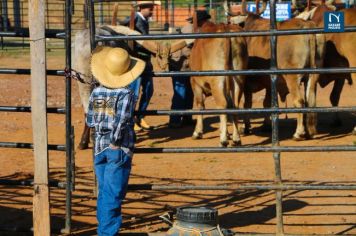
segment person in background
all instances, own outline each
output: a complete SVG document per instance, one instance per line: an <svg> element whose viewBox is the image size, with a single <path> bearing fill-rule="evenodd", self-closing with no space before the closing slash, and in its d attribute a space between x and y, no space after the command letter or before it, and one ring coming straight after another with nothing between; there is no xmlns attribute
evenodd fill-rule
<svg viewBox="0 0 356 236"><path fill-rule="evenodd" d="M139 100L138 109L139 112L146 111L153 94L154 89L152 76L153 72L153 67L151 61L151 52L139 45L135 43L135 50L138 55L134 55L146 62L146 66L144 71L141 76L136 82L131 85L138 97L139 89L139 85L141 82L142 92L141 96ZM135 13L134 24L135 25L134 29L144 35L149 34L149 20L153 14L154 6L160 5L160 1L137 1L137 4L135 6L139 10ZM149 130L153 128L143 119L145 117L142 115L138 115L136 119L136 123L135 130L145 129ZM128 17L122 22L119 23L123 25L128 26L130 25L130 17Z"/></svg>
<svg viewBox="0 0 356 236"><path fill-rule="evenodd" d="M129 84L136 80L144 70L145 66L145 62L137 58L130 57L127 51L121 48L116 48L99 46L93 52L91 60L91 70L93 75L100 85L94 88L89 99L89 104L86 122L88 126L95 129L95 152L94 167L98 182L97 214L98 226L97 232L99 236L111 236L118 235L122 223L121 206L127 191L129 177L131 170L135 139L134 124L133 116L136 102L136 98L134 92L129 88Z"/></svg>
<svg viewBox="0 0 356 236"><path fill-rule="evenodd" d="M171 109L174 110L184 110L193 108L193 94L190 82L190 76L172 76L173 89L174 93L173 93ZM172 54L169 63L169 71L190 71L189 64L188 65L191 49L194 44L190 44L182 49ZM195 125L191 115L186 116L178 115L171 115L169 121L168 126L171 128L179 128L184 126ZM201 26L212 17L204 10L197 10L197 24L199 28ZM187 19L188 23L178 32L185 33L193 33L193 18L191 17Z"/></svg>

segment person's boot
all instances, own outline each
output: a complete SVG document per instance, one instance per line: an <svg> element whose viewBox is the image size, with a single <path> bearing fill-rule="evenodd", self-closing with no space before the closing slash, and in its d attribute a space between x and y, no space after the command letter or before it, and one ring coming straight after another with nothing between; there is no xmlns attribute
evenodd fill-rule
<svg viewBox="0 0 356 236"><path fill-rule="evenodd" d="M142 131L142 129L136 122L134 125L134 130L135 132Z"/></svg>
<svg viewBox="0 0 356 236"><path fill-rule="evenodd" d="M152 126L148 125L148 124L144 119L140 119L139 124L139 126L143 129L147 130L151 130L152 128Z"/></svg>

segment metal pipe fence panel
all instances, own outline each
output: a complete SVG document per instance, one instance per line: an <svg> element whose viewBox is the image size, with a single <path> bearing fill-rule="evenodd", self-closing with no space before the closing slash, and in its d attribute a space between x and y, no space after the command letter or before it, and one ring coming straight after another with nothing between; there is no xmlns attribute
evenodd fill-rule
<svg viewBox="0 0 356 236"><path fill-rule="evenodd" d="M245 152L272 152L273 156L275 173L274 185L261 185L239 186L237 189L230 186L146 186L146 190L209 190L217 190L228 189L232 190L249 189L275 190L276 206L276 233L285 235L284 230L282 201L283 195L283 191L292 189L299 190L355 190L356 186L352 185L322 185L318 186L308 185L289 185L283 184L281 165L280 161L282 152L305 152L356 151L355 145L335 146L301 146L297 147L291 146L280 146L279 141L278 132L279 120L278 115L284 112L329 112L354 111L356 107L342 108L312 108L290 109L279 109L276 86L277 75L285 74L320 73L356 73L356 68L350 68L286 69L280 70L277 68L276 47L276 42L277 36L297 34L318 34L325 33L323 29L319 28L298 30L276 30L276 1L270 0L270 30L266 31L217 33L209 33L154 35L128 36L99 36L95 35L95 24L96 20L93 14L90 15L91 41L91 47L94 48L97 42L103 41L122 40L157 40L211 38L238 37L261 36L270 36L271 58L270 70L217 71L159 72L155 72L153 76L162 77L182 75L187 76L242 75L271 75L272 95L272 107L268 109L230 110L226 109L218 111L196 111L192 110L188 111L148 111L144 114L154 115L189 114L218 114L227 114L272 113L272 141L271 146L256 146L232 148L204 148L200 147L190 148L140 148L136 149L136 153L223 153L232 152L236 153ZM90 11L94 11L97 0L88 0L89 7ZM345 27L345 32L356 32L356 26L351 27ZM110 0L102 0L106 2L114 2ZM261 235L259 234L246 234L249 235ZM131 190L135 188L135 186L131 186Z"/></svg>

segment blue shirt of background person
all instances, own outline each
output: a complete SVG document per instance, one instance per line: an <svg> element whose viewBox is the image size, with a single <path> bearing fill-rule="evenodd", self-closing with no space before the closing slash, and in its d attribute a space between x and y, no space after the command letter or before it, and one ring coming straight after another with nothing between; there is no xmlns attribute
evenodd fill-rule
<svg viewBox="0 0 356 236"><path fill-rule="evenodd" d="M126 194L131 167L135 138L133 117L136 100L134 93L128 86L139 77L143 71L145 66L145 62L137 58L130 57L127 51L121 48L99 47L94 50L91 61L91 70L93 75L100 85L93 90L90 97L86 122L89 127L95 128L95 153L94 166L99 188L97 202L98 235L118 235L122 223L121 206Z"/></svg>

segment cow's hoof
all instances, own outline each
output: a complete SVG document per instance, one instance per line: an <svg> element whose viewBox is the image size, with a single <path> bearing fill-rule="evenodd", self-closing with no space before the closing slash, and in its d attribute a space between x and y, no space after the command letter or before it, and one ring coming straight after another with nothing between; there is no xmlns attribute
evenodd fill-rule
<svg viewBox="0 0 356 236"><path fill-rule="evenodd" d="M251 132L250 128L243 128L243 132L239 132L242 133L245 135L250 135L251 133Z"/></svg>
<svg viewBox="0 0 356 236"><path fill-rule="evenodd" d="M241 146L242 145L241 140L235 140L232 142L232 146L234 147Z"/></svg>
<svg viewBox="0 0 356 236"><path fill-rule="evenodd" d="M77 148L80 150L84 150L89 148L89 144L86 142L80 142Z"/></svg>
<svg viewBox="0 0 356 236"><path fill-rule="evenodd" d="M356 129L355 129L352 131L352 135L355 135L356 137Z"/></svg>
<svg viewBox="0 0 356 236"><path fill-rule="evenodd" d="M227 141L221 141L220 143L220 147L227 147L229 144L229 142Z"/></svg>
<svg viewBox="0 0 356 236"><path fill-rule="evenodd" d="M200 133L194 132L192 136L192 139L197 140L198 139L202 139L203 135L203 134L199 132Z"/></svg>
<svg viewBox="0 0 356 236"><path fill-rule="evenodd" d="M268 132L268 133L272 131L272 127L271 124L263 124L260 128L262 132Z"/></svg>
<svg viewBox="0 0 356 236"><path fill-rule="evenodd" d="M306 139L305 135L301 135L295 134L293 136L293 140L296 141L301 141L306 140Z"/></svg>

